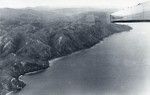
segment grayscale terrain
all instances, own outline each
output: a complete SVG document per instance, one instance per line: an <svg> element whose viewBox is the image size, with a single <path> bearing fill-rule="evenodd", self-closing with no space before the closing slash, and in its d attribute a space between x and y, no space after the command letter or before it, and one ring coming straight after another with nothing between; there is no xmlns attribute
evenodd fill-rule
<svg viewBox="0 0 150 95"><path fill-rule="evenodd" d="M71 8L59 9L48 9L44 7L38 7L34 8L15 9L7 8L0 9L0 67L0 91L1 95L5 94L12 91L16 93L26 86L25 82L21 81L20 76L31 72L40 71L40 72L46 69L50 66L49 63L50 60L71 54L78 51L90 48L95 45L101 41L105 38L113 34L131 30L132 28L126 25L122 25L114 24L110 23L109 19L110 11L108 10L82 9ZM73 67L65 67L61 66L69 73L71 71L68 69ZM87 71L88 74L94 76L90 71ZM89 84L92 88L94 84L97 85L97 83ZM86 82L90 81L88 77L84 77L88 80L84 81ZM44 79L42 76L39 78ZM33 95L32 93L27 95ZM56 95L62 95L61 93ZM85 64L80 64L81 66ZM97 77L95 81L96 83L97 79ZM89 64L93 64L92 62ZM89 67L87 70L91 68ZM102 64L105 65L107 64ZM92 67L95 65L91 66ZM55 85L50 85L53 86ZM38 94L41 95L43 94Z"/></svg>

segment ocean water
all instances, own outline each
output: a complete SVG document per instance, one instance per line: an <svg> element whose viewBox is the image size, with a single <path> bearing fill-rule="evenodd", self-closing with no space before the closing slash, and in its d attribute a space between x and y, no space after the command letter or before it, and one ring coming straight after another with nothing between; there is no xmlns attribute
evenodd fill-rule
<svg viewBox="0 0 150 95"><path fill-rule="evenodd" d="M112 35L93 47L89 49L80 51L80 52L67 56L53 62L50 67L44 72L30 76L31 75L22 76L22 80L28 85L18 93L13 93L10 95L150 95L150 23L124 23L130 26L134 29L133 30Z"/></svg>

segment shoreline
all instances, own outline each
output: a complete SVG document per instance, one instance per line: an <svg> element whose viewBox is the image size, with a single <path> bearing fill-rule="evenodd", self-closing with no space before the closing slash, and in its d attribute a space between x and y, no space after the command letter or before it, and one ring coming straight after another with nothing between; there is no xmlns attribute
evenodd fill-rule
<svg viewBox="0 0 150 95"><path fill-rule="evenodd" d="M72 53L61 57L55 58L51 60L47 61L49 62L49 67L48 68L36 71L25 73L24 75L20 75L19 78L20 81L22 79L20 78L26 75L30 76L35 75L41 73L45 71L49 68L51 68L52 65L53 67L54 62L55 62L69 56L71 56L75 54L77 54L81 52L92 48L96 45L100 43L103 43L104 40L116 34L119 34L125 32L130 32L130 30L128 31L126 31L114 33L105 37L102 39L96 44L89 48L82 49L78 51ZM11 93L16 93L13 91L9 92L5 95L11 95ZM132 29L131 28L131 30L132 30Z"/></svg>
<svg viewBox="0 0 150 95"><path fill-rule="evenodd" d="M37 74L43 72L48 68L50 67L58 60L71 55L76 54L84 50L91 48L101 42L105 39L115 34L128 31L132 29L132 28L126 25L122 25L114 24L108 22L104 20L102 20L103 18L107 19L107 17L102 18L103 12L101 13L95 14L98 12L91 12L87 13L79 14L79 19L74 18L76 19L75 20L68 24L68 22L62 22L61 19L58 26L54 25L58 23L59 22L56 22L50 23L55 26L48 25L53 29L53 28L56 30L47 30L47 26L43 26L48 23L45 23L37 22L39 24L34 24L27 22L28 25L33 26L40 30L32 31L27 31L28 27L30 30L29 26L26 27L22 26L18 28L20 29L24 29L24 31L15 32L11 32L6 35L1 42L1 53L2 51L1 57L2 69L1 74L2 72L1 83L2 89L0 89L0 91L5 92L4 93L8 91L19 91L27 85L20 79L20 78L25 75L32 75ZM87 18L85 17L89 17L89 15L91 19L93 18L92 22L88 22ZM30 32L35 32L31 34ZM43 18L40 19L44 20ZM47 15L50 16L52 15Z"/></svg>

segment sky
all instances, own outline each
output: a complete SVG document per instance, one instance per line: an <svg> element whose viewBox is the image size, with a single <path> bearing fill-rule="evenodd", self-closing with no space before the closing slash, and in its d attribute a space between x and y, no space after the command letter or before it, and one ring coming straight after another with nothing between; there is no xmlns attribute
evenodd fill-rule
<svg viewBox="0 0 150 95"><path fill-rule="evenodd" d="M91 7L106 8L123 8L138 4L138 3L148 1L150 0L0 0L0 8L21 8L28 7L43 6L47 6L56 8L58 7L62 8L60 7Z"/></svg>

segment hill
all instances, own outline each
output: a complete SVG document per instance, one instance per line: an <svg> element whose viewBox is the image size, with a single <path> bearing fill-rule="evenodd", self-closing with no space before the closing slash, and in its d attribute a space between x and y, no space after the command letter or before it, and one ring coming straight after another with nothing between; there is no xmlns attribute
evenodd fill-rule
<svg viewBox="0 0 150 95"><path fill-rule="evenodd" d="M130 30L131 28L127 26L114 24L109 23L109 16L110 12L106 11L107 12L101 11L103 12L93 10L93 11L89 10L83 11L83 9L65 9L45 10L43 9L41 10L33 8L23 9L11 9L8 8L4 9L0 9L0 66L0 92L3 93L9 91L18 91L22 89L26 84L19 79L20 75L23 75L30 72L36 71L43 70L49 67L48 61L52 59L67 55L80 50L89 48L98 43L106 37L112 34Z"/></svg>

